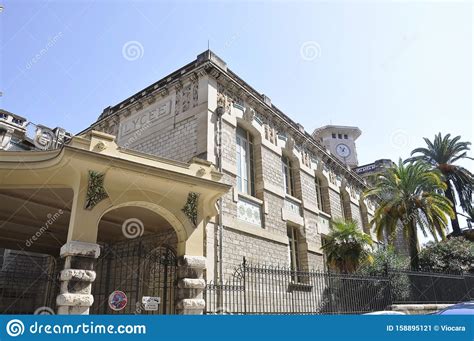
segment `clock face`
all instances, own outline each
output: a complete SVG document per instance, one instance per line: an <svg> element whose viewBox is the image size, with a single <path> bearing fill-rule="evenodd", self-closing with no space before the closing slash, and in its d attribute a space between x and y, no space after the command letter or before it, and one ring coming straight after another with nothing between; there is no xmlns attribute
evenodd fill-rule
<svg viewBox="0 0 474 341"><path fill-rule="evenodd" d="M351 153L351 152L350 148L346 145L342 143L336 146L336 152L339 156L344 158L348 157Z"/></svg>

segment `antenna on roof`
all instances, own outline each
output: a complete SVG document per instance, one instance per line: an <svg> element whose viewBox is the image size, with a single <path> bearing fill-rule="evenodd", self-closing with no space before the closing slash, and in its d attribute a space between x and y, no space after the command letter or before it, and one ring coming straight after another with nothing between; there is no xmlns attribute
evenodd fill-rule
<svg viewBox="0 0 474 341"><path fill-rule="evenodd" d="M208 50L210 50L210 43L208 38Z"/></svg>

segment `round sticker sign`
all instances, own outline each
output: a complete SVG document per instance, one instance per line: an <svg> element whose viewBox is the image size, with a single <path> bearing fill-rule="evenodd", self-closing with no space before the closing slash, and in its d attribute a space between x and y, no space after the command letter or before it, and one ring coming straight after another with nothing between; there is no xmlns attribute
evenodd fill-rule
<svg viewBox="0 0 474 341"><path fill-rule="evenodd" d="M119 311L125 308L127 304L128 300L126 294L121 291L117 290L113 292L112 292L109 297L108 302L110 308L115 311Z"/></svg>

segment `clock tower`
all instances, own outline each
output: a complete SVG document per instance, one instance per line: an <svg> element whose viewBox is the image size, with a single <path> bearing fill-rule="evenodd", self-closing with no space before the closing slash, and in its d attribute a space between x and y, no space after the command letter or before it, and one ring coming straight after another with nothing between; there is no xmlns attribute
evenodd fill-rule
<svg viewBox="0 0 474 341"><path fill-rule="evenodd" d="M329 125L322 127L315 130L312 135L316 140L330 151L334 155L351 168L358 166L358 163L355 140L361 135L361 130L357 127Z"/></svg>

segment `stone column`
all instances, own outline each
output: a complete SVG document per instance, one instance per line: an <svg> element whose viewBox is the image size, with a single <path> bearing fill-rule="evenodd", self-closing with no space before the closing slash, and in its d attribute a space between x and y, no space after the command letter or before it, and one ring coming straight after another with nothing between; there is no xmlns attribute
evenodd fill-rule
<svg viewBox="0 0 474 341"><path fill-rule="evenodd" d="M88 315L90 306L93 304L93 297L91 294L91 286L96 276L93 266L96 258L100 256L100 248L98 244L75 241L70 241L61 247L60 254L62 258L65 258L64 270L60 272L60 293L57 297L56 301L58 306L58 314L67 315L81 314Z"/></svg>
<svg viewBox="0 0 474 341"><path fill-rule="evenodd" d="M203 297L203 291L206 285L205 281L203 277L203 272L206 267L206 258L199 256L187 256L185 255L179 259L178 266L178 283L177 298L176 313L186 315L197 315L202 314L205 308L205 301Z"/></svg>

